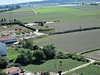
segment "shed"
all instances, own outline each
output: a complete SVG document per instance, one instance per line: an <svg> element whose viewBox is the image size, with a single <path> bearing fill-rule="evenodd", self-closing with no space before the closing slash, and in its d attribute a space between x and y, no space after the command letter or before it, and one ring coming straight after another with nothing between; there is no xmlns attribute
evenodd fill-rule
<svg viewBox="0 0 100 75"><path fill-rule="evenodd" d="M6 43L6 44L11 43L17 42L17 40L13 37L8 36L4 36L0 38L0 41Z"/></svg>

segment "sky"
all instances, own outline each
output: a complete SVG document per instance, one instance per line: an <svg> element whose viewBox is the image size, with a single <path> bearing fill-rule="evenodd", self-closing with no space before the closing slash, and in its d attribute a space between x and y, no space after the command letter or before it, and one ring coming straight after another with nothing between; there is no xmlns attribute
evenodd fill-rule
<svg viewBox="0 0 100 75"><path fill-rule="evenodd" d="M25 2L38 1L44 1L42 0L0 0L0 5L13 4Z"/></svg>

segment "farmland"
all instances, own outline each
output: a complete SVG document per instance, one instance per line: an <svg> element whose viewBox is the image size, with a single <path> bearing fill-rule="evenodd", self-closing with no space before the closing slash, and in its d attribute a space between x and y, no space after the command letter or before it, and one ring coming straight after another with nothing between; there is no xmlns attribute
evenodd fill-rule
<svg viewBox="0 0 100 75"><path fill-rule="evenodd" d="M50 36L40 41L39 40L35 40L35 43L41 45L43 45L49 43L54 43L57 47L58 49L62 49L67 52L79 52L91 49L98 48L100 47L100 41L98 40L100 40L99 36L100 38L99 32L100 34L100 30L93 30L91 31L78 32L74 33L63 34Z"/></svg>
<svg viewBox="0 0 100 75"><path fill-rule="evenodd" d="M100 12L99 6L97 7L98 6L94 6L88 7L90 6L87 6L88 10L86 8L86 12L85 9L82 9L87 7L79 6L79 8L71 7L54 7L44 8L40 8L34 9L38 12L40 13L36 15L35 16L34 12L33 12L31 7L23 8L16 10L4 13L0 13L0 17L2 18L6 17L5 18L11 19L15 18L18 19L23 22L27 22L42 21L55 21L57 20L62 21L73 20L87 18L99 18L100 14L99 12ZM93 7L94 8L90 8L92 7Z"/></svg>
<svg viewBox="0 0 100 75"><path fill-rule="evenodd" d="M82 68L72 72L70 72L67 74L64 75L70 75L74 73L80 74L83 73L83 75L100 75L100 70L99 72L100 68L99 66L91 65L89 65L89 66Z"/></svg>
<svg viewBox="0 0 100 75"><path fill-rule="evenodd" d="M83 56L91 58L98 60L100 60L100 50L96 51L95 51L83 54Z"/></svg>

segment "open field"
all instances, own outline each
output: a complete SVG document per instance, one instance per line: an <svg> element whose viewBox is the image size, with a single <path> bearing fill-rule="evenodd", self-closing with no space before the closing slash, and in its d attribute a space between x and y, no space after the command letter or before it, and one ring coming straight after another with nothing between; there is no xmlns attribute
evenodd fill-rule
<svg viewBox="0 0 100 75"><path fill-rule="evenodd" d="M96 7L98 6L92 6L90 7L86 6L86 7L78 6L79 7L74 8L76 7L68 7L70 8L66 7L57 7L43 8L39 9L41 8L35 9L35 10L41 14L39 14L35 15L33 11L32 11L30 7L18 9L19 10L15 10L11 12L12 11L5 13L0 13L0 18L4 18L4 17L8 19L13 19L15 18L23 22L27 22L42 21L54 21L58 20L60 21L73 20L87 18L98 18L96 19L100 18L100 12L99 14L100 10L100 6ZM91 7L96 8L94 9L90 9ZM82 9L87 7L86 11L84 10L86 9Z"/></svg>
<svg viewBox="0 0 100 75"><path fill-rule="evenodd" d="M62 34L50 36L42 40L41 39L39 40L33 40L35 41L35 45L36 44L44 46L42 45L49 43L54 43L57 47L58 49L62 49L67 52L79 52L91 49L99 48L100 46L100 40L99 42L100 38L100 33L99 35L100 31L100 30L92 30L90 31L79 32L64 34Z"/></svg>
<svg viewBox="0 0 100 75"><path fill-rule="evenodd" d="M81 55L83 56L95 59L100 60L100 50L96 51L95 51L83 54Z"/></svg>
<svg viewBox="0 0 100 75"><path fill-rule="evenodd" d="M78 66L84 64L83 62L75 61L77 60L65 59L55 59L47 61L46 62L40 65L31 65L23 66L24 69L28 71L35 72L42 72L46 71L53 72L58 72L59 70L66 71L67 70ZM58 62L62 61L62 66L60 66L60 63Z"/></svg>
<svg viewBox="0 0 100 75"><path fill-rule="evenodd" d="M72 72L70 72L64 75L72 75L74 73L80 74L83 73L82 75L100 75L100 67L93 65L89 65L89 66L82 68Z"/></svg>

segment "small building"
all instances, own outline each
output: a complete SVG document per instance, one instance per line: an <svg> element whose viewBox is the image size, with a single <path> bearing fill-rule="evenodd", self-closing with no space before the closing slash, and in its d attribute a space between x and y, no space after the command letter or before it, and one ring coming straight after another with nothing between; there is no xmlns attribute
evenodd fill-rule
<svg viewBox="0 0 100 75"><path fill-rule="evenodd" d="M10 67L12 68L8 68L3 70L2 71L9 75L24 75L24 73L20 73L20 68L14 67Z"/></svg>
<svg viewBox="0 0 100 75"><path fill-rule="evenodd" d="M6 48L6 44L2 42L0 42L0 55L4 56L7 55L6 52L7 51Z"/></svg>
<svg viewBox="0 0 100 75"><path fill-rule="evenodd" d="M2 36L4 37L0 37L0 41L6 43L7 44L17 42L17 41L14 37L6 36Z"/></svg>

